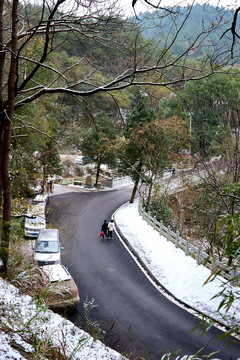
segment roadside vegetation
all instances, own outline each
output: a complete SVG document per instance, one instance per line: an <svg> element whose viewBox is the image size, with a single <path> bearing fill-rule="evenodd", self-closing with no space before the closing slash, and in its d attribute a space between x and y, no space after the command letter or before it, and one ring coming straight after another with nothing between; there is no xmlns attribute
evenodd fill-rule
<svg viewBox="0 0 240 360"><path fill-rule="evenodd" d="M127 175L133 180L134 186L130 202L134 201L137 194L143 197L143 184L147 191L144 196L146 210L193 241L200 243L210 256L223 260L230 266L239 267L240 211L240 151L239 147L240 131L239 49L238 18L239 10L233 11L201 5L175 6L165 9L160 6L154 14L140 14L138 18L126 19L118 8L118 1L73 1L71 9L65 7L66 1L53 1L50 6L16 1L9 3L0 0L0 204L1 211L0 266L1 275L17 284L24 291L31 290L34 297L39 297L38 275L28 262L26 254L20 249L23 236L22 223L27 207L27 199L32 197L37 186L45 187L48 177L63 176L62 183L68 184L70 176L83 183L88 175L96 188L99 184L100 175L107 177ZM181 170L187 168L200 177L197 183L187 183L182 179L185 190L185 200L180 206L167 191L163 191L158 182L166 171L172 172L172 180ZM64 163L59 156L63 154L76 155L81 154L90 164L85 174L82 165L74 165L73 173L63 173L72 167L72 162L68 160ZM232 296L226 293L225 301L231 306Z"/></svg>

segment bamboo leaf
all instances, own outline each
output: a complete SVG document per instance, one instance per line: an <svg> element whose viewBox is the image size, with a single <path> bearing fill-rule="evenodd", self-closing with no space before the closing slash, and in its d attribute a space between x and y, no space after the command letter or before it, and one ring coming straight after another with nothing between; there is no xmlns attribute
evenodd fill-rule
<svg viewBox="0 0 240 360"><path fill-rule="evenodd" d="M206 280L203 285L203 286L207 284L210 280L220 269L219 265L210 275Z"/></svg>

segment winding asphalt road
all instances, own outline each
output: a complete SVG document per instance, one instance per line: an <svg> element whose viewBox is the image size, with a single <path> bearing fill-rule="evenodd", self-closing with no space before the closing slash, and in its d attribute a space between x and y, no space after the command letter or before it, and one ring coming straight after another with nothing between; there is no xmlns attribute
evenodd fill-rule
<svg viewBox="0 0 240 360"><path fill-rule="evenodd" d="M240 355L240 344L236 343L228 346L226 342L217 340L216 336L220 335L220 331L214 327L206 334L202 335L199 329L193 332L188 332L199 324L199 320L187 311L171 302L154 287L139 268L115 234L110 241L100 239L99 235L102 223L104 219L110 220L112 214L120 205L129 200L131 188L123 188L125 189L102 192L71 192L49 197L48 212L49 226L59 228L61 232L62 244L64 248L62 255L62 261L69 269L79 289L81 300L75 313L69 316L69 320L89 331L89 327L84 318L83 304L86 298L95 300L96 307L91 310L91 319L99 324L100 328L107 332L104 337L105 344L120 352L131 355L132 360L142 356L146 359L160 359L162 355L169 351L173 353L179 351L178 355L194 354L201 349L200 356L219 351L214 357L224 360L237 359Z"/></svg>

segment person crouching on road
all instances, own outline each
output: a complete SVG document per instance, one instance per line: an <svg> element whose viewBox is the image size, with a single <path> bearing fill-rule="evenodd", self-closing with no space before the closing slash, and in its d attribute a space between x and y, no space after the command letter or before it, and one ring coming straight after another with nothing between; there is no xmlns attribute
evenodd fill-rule
<svg viewBox="0 0 240 360"><path fill-rule="evenodd" d="M108 225L105 219L104 222L101 228L101 230L103 234L103 240L104 238L104 234L108 239L108 232L107 234L108 229Z"/></svg>
<svg viewBox="0 0 240 360"><path fill-rule="evenodd" d="M108 225L108 237L111 239L113 239L113 236L112 238L113 234L114 224L114 220L111 220Z"/></svg>

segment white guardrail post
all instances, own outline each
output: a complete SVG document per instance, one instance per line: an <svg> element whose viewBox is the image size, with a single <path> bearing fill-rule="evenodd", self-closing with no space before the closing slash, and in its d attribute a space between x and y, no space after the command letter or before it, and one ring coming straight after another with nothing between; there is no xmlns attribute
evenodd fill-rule
<svg viewBox="0 0 240 360"><path fill-rule="evenodd" d="M179 242L179 232L177 229L175 240L175 247L178 248Z"/></svg>
<svg viewBox="0 0 240 360"><path fill-rule="evenodd" d="M201 263L201 245L199 245L198 248L197 256L196 261L197 259L197 264L200 265Z"/></svg>
<svg viewBox="0 0 240 360"><path fill-rule="evenodd" d="M151 217L149 212L148 214L147 212L147 224L150 224L150 217Z"/></svg>
<svg viewBox="0 0 240 360"><path fill-rule="evenodd" d="M185 255L188 256L189 254L189 238L187 237L185 248Z"/></svg>
<svg viewBox="0 0 240 360"><path fill-rule="evenodd" d="M156 216L154 216L153 223L153 228L155 231L156 227Z"/></svg>
<svg viewBox="0 0 240 360"><path fill-rule="evenodd" d="M174 237L173 233L168 225L167 229L163 224L162 219L159 223L156 219L156 216L152 217L149 212L148 214L142 205L143 203L142 199L139 199L139 205L138 207L139 215L142 216L142 219L147 221L147 224L150 224L154 230L158 230L160 236L163 236L163 232L167 240L175 243L175 247L179 249L179 244L181 240L180 249L182 246L181 244L185 244L185 256L191 256L195 258L198 265L202 264L202 259L207 258L209 254L207 254L201 250L201 244L197 247L193 246L189 244L189 237L186 241L180 237L178 229ZM225 264L220 262L216 260L218 255L214 254L209 261L205 266L211 269L212 273L216 268L218 266L222 268L221 274L227 279L229 279L229 269ZM232 284L237 286L239 282L240 276L240 272L235 268L230 271L230 276L232 280ZM189 248L191 248L191 251L189 255Z"/></svg>
<svg viewBox="0 0 240 360"><path fill-rule="evenodd" d="M160 223L159 232L160 236L162 236L162 229L163 223L161 219Z"/></svg>
<svg viewBox="0 0 240 360"><path fill-rule="evenodd" d="M171 240L170 239L170 228L168 225L167 232L167 241Z"/></svg>
<svg viewBox="0 0 240 360"><path fill-rule="evenodd" d="M141 211L142 205L141 207L142 203L142 199L140 198L139 197L138 206L138 212L141 213Z"/></svg>

